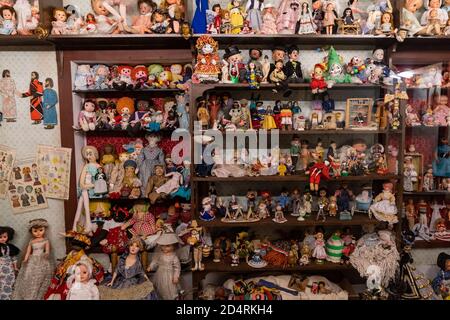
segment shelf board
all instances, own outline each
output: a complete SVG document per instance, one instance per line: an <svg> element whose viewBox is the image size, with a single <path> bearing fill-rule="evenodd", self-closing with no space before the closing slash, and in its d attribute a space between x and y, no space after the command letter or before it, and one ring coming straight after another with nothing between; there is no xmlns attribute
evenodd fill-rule
<svg viewBox="0 0 450 320"><path fill-rule="evenodd" d="M40 39L36 36L30 35L31 36L21 35L10 36L4 35L0 35L0 46L2 51L24 50L29 51L49 51L54 50L53 44L44 39Z"/></svg>
<svg viewBox="0 0 450 320"><path fill-rule="evenodd" d="M301 175L288 175L286 176L260 176L252 177L248 176L242 177L229 177L225 178L211 177L193 177L193 182L256 182L260 181L262 182L266 181L281 182L292 182L309 181L309 177ZM372 175L360 176L351 176L345 177L333 178L329 180L324 180L324 182L354 181L370 181L387 180L398 179L401 177L398 175L390 174L386 175L382 175L370 174Z"/></svg>
<svg viewBox="0 0 450 320"><path fill-rule="evenodd" d="M431 192L403 192L404 196L422 196L426 197L441 196L450 196L450 192L444 191L433 191Z"/></svg>
<svg viewBox="0 0 450 320"><path fill-rule="evenodd" d="M279 128L278 133L280 135L296 135L300 136L309 135L363 135L397 133L397 131L383 130L351 130L347 129L339 130L307 130L303 131L291 130L280 130ZM258 130L249 130L241 131L218 131L224 134L226 133L230 134L234 134L238 136L241 135L247 135L256 134L257 136L261 133L265 131L269 134L274 131ZM200 130L200 132L207 132L204 130Z"/></svg>
<svg viewBox="0 0 450 320"><path fill-rule="evenodd" d="M216 89L241 90L247 90L258 91L258 89L251 89L247 83L235 83L237 84L229 83L215 83L211 84L194 84L201 89L208 90ZM336 84L328 91L337 90L356 90L354 89L369 90L380 89L383 87L378 84ZM288 85L290 89L301 90L306 90L311 91L310 83L301 83L297 84L290 84ZM271 90L277 87L273 84L267 83L269 84L261 84L259 90Z"/></svg>
<svg viewBox="0 0 450 320"><path fill-rule="evenodd" d="M327 217L325 223L321 220L315 221L316 213L312 213L310 217L305 221L297 221L297 218L290 215L284 215L288 221L286 223L280 224L273 222L272 219L265 219L257 222L251 223L240 222L234 223L223 223L220 218L208 222L197 219L199 225L209 228L272 228L270 229L279 228L299 228L315 226L319 225L324 227L329 226L357 226L371 224L376 226L379 222L375 219L369 219L368 215L358 214L354 215L352 220L343 221L336 217Z"/></svg>
<svg viewBox="0 0 450 320"><path fill-rule="evenodd" d="M238 267L232 267L230 263L224 262L216 263L212 261L204 261L205 271L194 271L199 272L207 273L211 272L230 273L244 273L267 272L297 272L312 271L316 272L321 271L356 271L351 265L345 265L337 264L326 261L322 264L316 264L313 260L309 265L303 266L290 267L286 266L285 268L277 266L271 266L269 265L264 268L254 268L248 265L245 261L241 261Z"/></svg>
<svg viewBox="0 0 450 320"><path fill-rule="evenodd" d="M415 241L413 247L413 248L418 249L423 249L442 248L450 248L450 242L438 240L432 240L429 242L421 240L419 241Z"/></svg>
<svg viewBox="0 0 450 320"><path fill-rule="evenodd" d="M98 130L90 131L76 130L75 132L88 135L89 136L108 136L133 137L144 137L149 132L145 130L141 130L137 132L128 132L127 130L123 130L119 129L121 130ZM157 133L163 135L168 135L172 134L175 130L161 130Z"/></svg>
<svg viewBox="0 0 450 320"><path fill-rule="evenodd" d="M141 94L146 93L144 94L155 93L178 93L183 92L183 90L177 89L167 88L163 88L165 89L147 89L125 90L108 89L102 90L73 90L72 92L76 94L80 94L87 95L91 94L94 95L98 95L114 93L120 93L126 96L128 95Z"/></svg>

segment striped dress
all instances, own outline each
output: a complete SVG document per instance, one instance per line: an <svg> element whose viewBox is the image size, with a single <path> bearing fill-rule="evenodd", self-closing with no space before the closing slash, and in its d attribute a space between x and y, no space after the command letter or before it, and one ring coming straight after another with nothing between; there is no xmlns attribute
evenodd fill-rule
<svg viewBox="0 0 450 320"><path fill-rule="evenodd" d="M42 101L43 91L43 87L42 83L37 79L33 79L30 83L29 91L22 94L23 98L27 97L31 97L30 100L30 114L31 120L36 121L41 121L43 118L43 106Z"/></svg>

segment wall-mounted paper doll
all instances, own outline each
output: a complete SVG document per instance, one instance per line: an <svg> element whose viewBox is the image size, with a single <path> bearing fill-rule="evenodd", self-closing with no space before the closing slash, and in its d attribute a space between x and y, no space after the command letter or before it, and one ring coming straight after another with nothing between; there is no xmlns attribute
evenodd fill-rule
<svg viewBox="0 0 450 320"><path fill-rule="evenodd" d="M2 73L2 77L0 80L0 94L2 97L1 103L3 115L4 119L8 122L15 122L17 115L15 95L16 90L16 86L15 81L11 78L11 74L9 70L5 69Z"/></svg>
<svg viewBox="0 0 450 320"><path fill-rule="evenodd" d="M28 92L23 93L18 95L23 98L30 97L30 116L33 123L31 124L39 124L42 122L43 116L42 98L43 94L43 84L39 80L39 75L35 70L31 74L31 80Z"/></svg>
<svg viewBox="0 0 450 320"><path fill-rule="evenodd" d="M53 129L57 123L57 114L56 105L58 102L58 97L57 92L53 89L54 83L52 78L45 78L45 88L43 94L43 117L45 129Z"/></svg>

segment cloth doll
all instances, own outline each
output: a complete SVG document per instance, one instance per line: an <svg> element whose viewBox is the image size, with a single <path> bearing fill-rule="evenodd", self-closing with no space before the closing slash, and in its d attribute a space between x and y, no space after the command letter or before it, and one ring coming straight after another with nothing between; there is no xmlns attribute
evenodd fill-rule
<svg viewBox="0 0 450 320"><path fill-rule="evenodd" d="M125 171L124 166L125 161L129 159L129 155L125 152L121 153L120 152L118 159L115 161L113 169L112 169L110 177L108 181L109 185L109 197L116 198L120 197L120 193L122 186L123 180L125 175Z"/></svg>
<svg viewBox="0 0 450 320"><path fill-rule="evenodd" d="M102 300L156 300L157 296L152 283L145 273L141 260L141 252L145 249L142 240L138 238L132 238L128 244L128 252L123 254L120 258L111 280L105 285L100 286L99 289Z"/></svg>
<svg viewBox="0 0 450 320"><path fill-rule="evenodd" d="M138 199L141 195L141 190L142 184L136 174L137 165L135 161L130 159L125 161L123 165L124 169L124 176L122 182L122 186L120 192L121 197L125 198L134 199Z"/></svg>
<svg viewBox="0 0 450 320"><path fill-rule="evenodd" d="M196 47L198 51L197 57L197 61L195 67L194 76L198 82L219 82L220 66L218 51L218 44L212 37L204 35L197 40Z"/></svg>
<svg viewBox="0 0 450 320"><path fill-rule="evenodd" d="M142 194L146 195L145 190L148 183L149 177L153 174L155 165L164 165L164 155L161 149L156 144L160 141L159 137L154 134L149 134L145 136L149 144L144 148L143 148L137 159L137 163L139 170L139 178L144 186L141 188Z"/></svg>
<svg viewBox="0 0 450 320"><path fill-rule="evenodd" d="M54 83L52 78L46 78L45 81L45 88L43 94L43 123L46 129L53 129L57 122L57 113L56 106L58 102L58 97L57 92L53 89Z"/></svg>
<svg viewBox="0 0 450 320"><path fill-rule="evenodd" d="M16 278L16 272L18 271L17 262L17 257L21 251L17 247L9 242L13 240L14 234L14 229L4 226L0 226L0 269L2 273L2 277L0 277L0 300L10 300L13 292L14 285Z"/></svg>
<svg viewBox="0 0 450 320"><path fill-rule="evenodd" d="M163 186L167 181L168 180L164 175L164 169L162 164L155 164L154 169L153 175L149 178L147 183L144 195L149 198L151 204L155 204L157 200L164 198L168 195L164 193L155 191L160 187Z"/></svg>
<svg viewBox="0 0 450 320"><path fill-rule="evenodd" d="M83 103L83 110L79 112L78 121L78 126L74 126L73 128L77 130L90 131L91 129L93 132L96 128L97 124L96 109L97 107L95 101L91 100L85 100Z"/></svg>
<svg viewBox="0 0 450 320"><path fill-rule="evenodd" d="M0 88L1 102L3 114L3 118L8 122L15 122L17 116L16 99L15 101L16 86L15 82L11 77L10 70L6 69L2 71L2 77L0 80Z"/></svg>
<svg viewBox="0 0 450 320"><path fill-rule="evenodd" d="M68 272L72 274L67 281L67 286L69 289L67 296L67 300L99 300L99 292L96 284L96 280L92 278L92 271L93 267L91 263L87 260L83 261L80 261L70 268L69 268Z"/></svg>
<svg viewBox="0 0 450 320"><path fill-rule="evenodd" d="M110 71L108 66L101 64L99 64L92 67L92 74L94 78L94 88L92 89L98 90L109 89L110 87L110 81L109 77L110 75Z"/></svg>
<svg viewBox="0 0 450 320"><path fill-rule="evenodd" d="M180 281L181 265L175 250L175 245L179 243L180 241L177 235L172 232L163 232L156 242L160 251L156 253L147 271L156 271L153 277L153 281L155 285L158 295L161 299L168 300L175 300L179 295L180 288L179 281Z"/></svg>
<svg viewBox="0 0 450 320"><path fill-rule="evenodd" d="M133 214L132 218L122 225L120 229L125 230L131 227L129 231L132 236L142 238L144 241L147 237L156 233L157 229L155 221L153 214L149 212L149 206L143 203L135 204L130 212Z"/></svg>
<svg viewBox="0 0 450 320"><path fill-rule="evenodd" d="M29 222L28 229L32 236L32 240L28 244L21 268L17 277L12 298L14 300L42 300L50 282L53 270L53 264L50 255L50 243L46 236L49 225L45 219L34 219Z"/></svg>
<svg viewBox="0 0 450 320"><path fill-rule="evenodd" d="M103 225L103 230L107 231L106 238L100 241L100 243L103 252L107 254L116 253L120 254L124 253L127 247L128 239L127 235L127 231L121 228L129 217L130 213L126 208L122 208L117 205L111 209L111 220L106 220Z"/></svg>
<svg viewBox="0 0 450 320"><path fill-rule="evenodd" d="M14 8L10 6L5 5L5 6L0 7L0 16L2 17L2 21L0 23L0 34L3 35L16 35L17 33L16 18L16 14Z"/></svg>

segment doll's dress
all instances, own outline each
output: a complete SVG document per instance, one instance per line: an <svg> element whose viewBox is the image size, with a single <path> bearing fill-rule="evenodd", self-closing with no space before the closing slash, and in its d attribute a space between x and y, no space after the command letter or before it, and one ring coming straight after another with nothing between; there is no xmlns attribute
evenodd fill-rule
<svg viewBox="0 0 450 320"><path fill-rule="evenodd" d="M244 24L244 19L240 8L238 7L232 7L229 9L230 15L230 19L232 27L231 33L234 34L239 34Z"/></svg>
<svg viewBox="0 0 450 320"><path fill-rule="evenodd" d="M435 225L437 220L441 218L442 218L440 211L442 209L446 207L444 205L440 205L436 203L431 206L432 212L432 214L430 222L430 231L434 232L435 230L436 232L436 227Z"/></svg>
<svg viewBox="0 0 450 320"><path fill-rule="evenodd" d="M121 227L124 223L115 222L114 220L109 220L104 223L103 229L109 231L105 239L107 240L107 244L102 247L102 251L107 254L113 253L113 251L117 253L124 253L127 247L128 239L126 230L121 230Z"/></svg>
<svg viewBox="0 0 450 320"><path fill-rule="evenodd" d="M215 219L215 215L212 212L212 210L205 210L203 209L200 213L200 219L204 221L211 221Z"/></svg>
<svg viewBox="0 0 450 320"><path fill-rule="evenodd" d="M106 176L103 172L102 174L98 173L95 177L94 188L94 193L97 195L103 195L107 193L108 193L107 183L106 182Z"/></svg>
<svg viewBox="0 0 450 320"><path fill-rule="evenodd" d="M156 191L157 193L170 194L179 190L181 178L181 174L177 172L173 172L168 174L167 173L166 177L171 177L170 179L166 181L163 185L157 188Z"/></svg>
<svg viewBox="0 0 450 320"><path fill-rule="evenodd" d="M164 165L164 155L162 151L159 147L153 147L147 146L142 150L137 159L137 163L139 170L139 178L142 183L141 191L142 191L143 195L149 179L154 173L154 169L155 165L159 164L160 165Z"/></svg>
<svg viewBox="0 0 450 320"><path fill-rule="evenodd" d="M100 296L100 300L157 300L157 295L154 289L152 282L145 279L145 272L141 263L139 255L136 259L135 263L131 266L127 268L126 265L126 260L127 254L123 254L119 260L115 272L117 272L117 277L111 288L104 285L99 286Z"/></svg>
<svg viewBox="0 0 450 320"><path fill-rule="evenodd" d="M83 283L75 281L74 282L70 287L67 297L67 300L99 300L99 291L96 285L96 280L92 279L90 279L87 283Z"/></svg>
<svg viewBox="0 0 450 320"><path fill-rule="evenodd" d="M177 284L173 284L172 280L176 277L179 278L180 276L181 267L180 262L175 252L171 254L158 253L156 258L151 262L150 267L151 269L156 271L152 279L157 291L159 298L165 300L173 300L178 297L179 285Z"/></svg>
<svg viewBox="0 0 450 320"><path fill-rule="evenodd" d="M316 33L316 27L310 14L308 13L301 15L299 21L298 20L299 26L298 34L311 34Z"/></svg>
<svg viewBox="0 0 450 320"><path fill-rule="evenodd" d="M325 248L325 242L322 240L316 240L315 242L315 246L312 255L312 257L316 258L321 260L326 259L327 256Z"/></svg>
<svg viewBox="0 0 450 320"><path fill-rule="evenodd" d="M0 34L5 35L11 35L15 29L16 29L15 24L12 20L3 20L1 24L2 26L2 28L0 28Z"/></svg>
<svg viewBox="0 0 450 320"><path fill-rule="evenodd" d="M433 161L433 175L439 177L450 177L450 146L448 145L439 145L437 148L438 158L439 162L436 160Z"/></svg>
<svg viewBox="0 0 450 320"><path fill-rule="evenodd" d="M5 243L7 244L0 244L0 300L10 300L12 295L15 281L16 277L15 275L14 264L17 261L17 257L20 251L17 247L11 244Z"/></svg>
<svg viewBox="0 0 450 320"><path fill-rule="evenodd" d="M132 218L128 221L132 224L132 228L130 229L130 233L135 236L140 236L145 238L146 237L155 233L156 233L156 225L154 216L150 213L146 213L141 217L139 218L137 214L134 214Z"/></svg>
<svg viewBox="0 0 450 320"><path fill-rule="evenodd" d="M275 129L277 128L277 126L273 116L269 114L266 114L264 117L264 119L261 125L262 128L266 130Z"/></svg>
<svg viewBox="0 0 450 320"><path fill-rule="evenodd" d="M446 271L440 270L436 277L433 279L432 284L431 283L433 289L436 294L440 295L442 294L441 287L442 286L446 287L447 292L447 296L449 295L450 291L450 271Z"/></svg>
<svg viewBox="0 0 450 320"><path fill-rule="evenodd" d="M42 300L51 280L53 269L51 259L44 256L44 252L48 239L44 239L38 242L31 243L32 251L27 263L23 263L16 280L13 296L13 300Z"/></svg>
<svg viewBox="0 0 450 320"><path fill-rule="evenodd" d="M250 27L251 27L253 31L259 31L261 28L262 22L261 11L258 7L258 4L261 8L260 2L262 1L258 0L248 0L253 3L247 12L247 19L250 23Z"/></svg>
<svg viewBox="0 0 450 320"><path fill-rule="evenodd" d="M278 32L276 24L276 20L273 14L267 13L262 17L262 19L263 21L261 29L261 34L271 35L276 34L278 34Z"/></svg>
<svg viewBox="0 0 450 320"><path fill-rule="evenodd" d="M96 18L97 26L97 32L100 34L112 34L117 28L118 24L117 22L113 22L111 25L108 21L109 18L106 16L102 15L98 15L94 18Z"/></svg>
<svg viewBox="0 0 450 320"><path fill-rule="evenodd" d="M374 215L377 220L382 221L388 222L389 224L393 224L398 222L397 212L397 208L395 202L391 204L391 199L394 195L388 191L384 191L376 198L380 197L382 199L379 201L374 203L370 206L369 211ZM374 200L377 201L377 199Z"/></svg>

